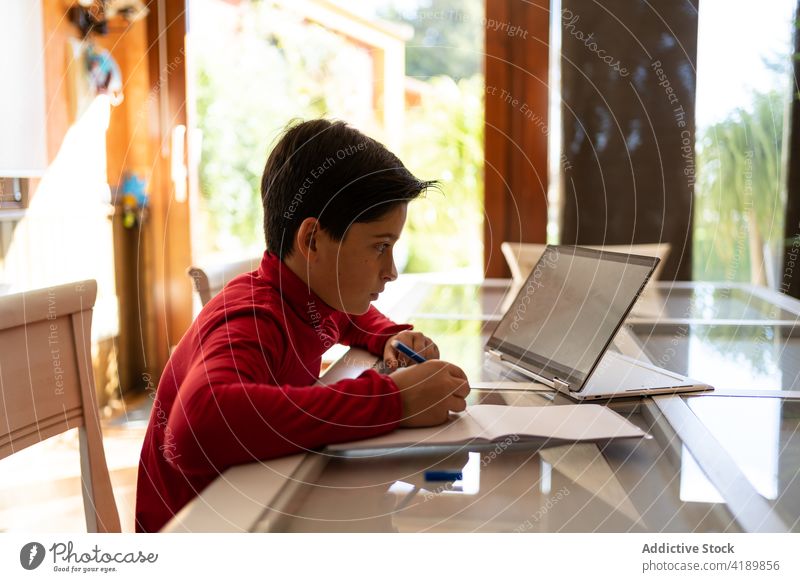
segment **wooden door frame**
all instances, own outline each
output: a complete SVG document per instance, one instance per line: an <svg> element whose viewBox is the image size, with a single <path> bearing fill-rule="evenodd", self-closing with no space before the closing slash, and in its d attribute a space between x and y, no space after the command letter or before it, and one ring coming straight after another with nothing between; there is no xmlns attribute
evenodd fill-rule
<svg viewBox="0 0 800 582"><path fill-rule="evenodd" d="M487 0L485 31L485 162L484 273L486 277L508 277L510 273L499 249L502 241L545 243L547 235L549 57L550 4L548 0Z"/></svg>
<svg viewBox="0 0 800 582"><path fill-rule="evenodd" d="M152 159L149 187L150 199L144 233L144 254L140 271L146 299L141 315L144 329L145 369L152 379L157 379L166 364L171 351L192 323L192 295L191 282L186 272L192 260L189 191L187 164L187 140L185 131L179 143L172 140L181 136L173 132L178 126L188 127L187 116L187 0L149 0L147 22L148 49L146 54L150 81L148 138ZM174 145L182 146L182 152L173 152ZM180 159L174 160L173 155L180 155Z"/></svg>

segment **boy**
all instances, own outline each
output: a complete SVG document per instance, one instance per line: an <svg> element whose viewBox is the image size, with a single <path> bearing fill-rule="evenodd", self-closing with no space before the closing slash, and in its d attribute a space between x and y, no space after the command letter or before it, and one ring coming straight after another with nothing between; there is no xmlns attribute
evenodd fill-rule
<svg viewBox="0 0 800 582"><path fill-rule="evenodd" d="M451 411L464 411L469 384L461 368L439 360L439 350L431 340L408 325L396 325L370 305L387 283L397 278L391 251L405 224L407 203L433 184L416 179L386 147L341 122L315 120L291 126L268 157L261 184L267 249L258 270L235 278L206 305L171 355L160 380L141 455L137 485L136 531L158 531L179 510L229 466L310 450L328 444L375 436L402 426L428 426L444 423ZM384 376L370 369L358 377L325 386L317 385L322 354L334 343L362 347L383 358L394 372ZM391 345L398 338L430 361L413 365Z"/></svg>

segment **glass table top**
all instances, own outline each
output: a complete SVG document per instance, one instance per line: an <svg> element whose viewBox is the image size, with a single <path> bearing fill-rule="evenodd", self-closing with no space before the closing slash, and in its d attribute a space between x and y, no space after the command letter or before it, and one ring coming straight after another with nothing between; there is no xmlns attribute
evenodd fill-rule
<svg viewBox="0 0 800 582"><path fill-rule="evenodd" d="M779 398L724 397L723 396L688 396L684 398L690 409L703 423L732 458L759 494L766 499L791 531L800 532L800 400L786 400ZM720 501L719 494L713 490L701 490L700 501L709 502ZM701 473L697 481L705 480Z"/></svg>
<svg viewBox="0 0 800 582"><path fill-rule="evenodd" d="M678 287L669 287L662 283L656 288L648 289L638 301L660 306L660 318L693 319L767 320L799 321L797 314L788 311L744 288L717 285L708 283L696 283L692 288Z"/></svg>
<svg viewBox="0 0 800 582"><path fill-rule="evenodd" d="M630 328L642 345L645 353L655 365L728 390L800 390L800 327L773 325L712 325L634 324Z"/></svg>
<svg viewBox="0 0 800 582"><path fill-rule="evenodd" d="M414 329L423 333L434 340L439 347L441 358L457 365L464 370L468 378L474 381L495 380L495 376L487 373L484 367L484 348L497 322L468 319L455 320L414 317L409 321L414 325Z"/></svg>
<svg viewBox="0 0 800 582"><path fill-rule="evenodd" d="M420 283L418 287L420 292L414 294L418 297L412 308L413 315L431 318L466 318L475 319L498 318L502 315L500 307L509 287L507 283L481 284L442 284Z"/></svg>
<svg viewBox="0 0 800 582"><path fill-rule="evenodd" d="M420 455L329 459L316 484L304 487L294 515L283 524L290 531L735 531L740 525L691 452L697 443L683 443L667 424L668 435L637 443L614 443L600 450L596 445L577 445L538 450L514 444L485 464L486 451L477 446ZM680 414L695 415L732 459L735 478L746 479L790 531L800 531L800 401L773 397L778 390L793 398L800 389L800 326L786 299L782 306L746 288L705 284L667 288L662 283L632 315L628 328L653 364L729 391L749 391L740 396L700 395L674 397L685 403ZM444 358L462 367L473 382L527 380L484 356L484 346L496 326L507 287L494 282L490 285L429 284L416 295L410 318L416 329L435 339ZM574 403L564 396L550 392L494 391L473 390L469 401L530 406ZM647 427L656 403L628 400L626 404L610 402L638 425ZM422 473L430 467L463 468L463 483L425 483ZM772 392L756 398L749 392Z"/></svg>
<svg viewBox="0 0 800 582"><path fill-rule="evenodd" d="M405 455L378 450L368 457L330 457L315 482L301 485L277 527L281 531L301 532L356 531L415 531L552 532L741 531L724 504L716 500L704 501L691 489L696 480L680 478L689 453L663 447L659 438L632 442L614 442L601 448L594 444L575 444L544 448L510 442L500 444L429 449ZM552 405L551 399L532 393L501 394L474 390L470 397L473 403L512 404L519 406ZM463 477L455 481L425 481L425 471L434 469L461 470ZM644 414L630 406L619 411L642 428L650 428Z"/></svg>
<svg viewBox="0 0 800 582"><path fill-rule="evenodd" d="M686 375L717 387L733 390L800 390L800 327L785 323L797 320L799 316L744 288L699 283L690 288L680 287L668 288L663 284L651 290L640 308L632 313L631 330L643 346L645 355L655 364L671 371ZM461 366L470 378L480 381L491 380L497 376L486 373L483 349L500 316L500 305L509 287L496 282L490 285L462 284L427 284L416 296L410 320L417 328L436 340L443 357ZM707 324L702 322L668 323L665 318L709 320ZM643 322L642 318L657 311L660 315L652 321ZM719 322L727 319L733 321L729 326Z"/></svg>
<svg viewBox="0 0 800 582"><path fill-rule="evenodd" d="M644 353L655 365L727 390L769 390L800 391L800 326L767 325L643 324L631 324L630 329L642 346ZM497 367L485 359L484 348L498 322L473 319L450 320L415 317L410 320L414 327L435 340L440 349L441 357L462 367L469 378L475 381L502 380Z"/></svg>
<svg viewBox="0 0 800 582"><path fill-rule="evenodd" d="M727 320L756 320L800 323L799 315L779 306L748 289L708 283L695 283L692 287L678 286L669 287L665 282L653 287L648 287L632 310L632 316L636 318ZM417 284L411 308L412 313L429 317L455 316L462 318L498 318L502 316L501 306L511 284L493 279L490 284L464 284L421 282Z"/></svg>

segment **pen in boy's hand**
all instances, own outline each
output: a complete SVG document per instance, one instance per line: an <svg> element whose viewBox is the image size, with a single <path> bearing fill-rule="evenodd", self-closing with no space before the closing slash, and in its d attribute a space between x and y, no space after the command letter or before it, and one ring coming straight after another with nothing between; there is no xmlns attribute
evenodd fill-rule
<svg viewBox="0 0 800 582"><path fill-rule="evenodd" d="M402 342L398 340L394 340L391 345L397 349L397 350L413 360L414 362L419 363L423 363L427 361L424 357L419 354Z"/></svg>

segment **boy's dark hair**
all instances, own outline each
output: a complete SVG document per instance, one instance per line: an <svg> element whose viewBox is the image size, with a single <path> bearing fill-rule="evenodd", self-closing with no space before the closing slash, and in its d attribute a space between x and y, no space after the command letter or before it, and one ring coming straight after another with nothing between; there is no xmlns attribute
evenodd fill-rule
<svg viewBox="0 0 800 582"><path fill-rule="evenodd" d="M437 182L418 180L385 146L341 121L318 119L290 125L268 157L261 182L261 192L264 211L264 230L268 250L283 258L291 254L299 225L308 217L318 218L322 228L335 240L342 240L351 223L376 221L400 204L409 202Z"/></svg>

